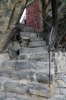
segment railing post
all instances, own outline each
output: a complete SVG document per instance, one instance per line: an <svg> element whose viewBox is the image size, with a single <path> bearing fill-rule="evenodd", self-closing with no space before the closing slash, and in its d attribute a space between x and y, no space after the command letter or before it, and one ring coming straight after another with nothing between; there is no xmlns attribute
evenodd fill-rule
<svg viewBox="0 0 66 100"><path fill-rule="evenodd" d="M49 33L49 40L48 38L49 42L48 48L49 58L49 88L50 86L50 63L51 65L50 60L50 31Z"/></svg>
<svg viewBox="0 0 66 100"><path fill-rule="evenodd" d="M51 38L53 30L53 26L51 29L51 32L49 32L49 40L48 38L49 42L48 48L49 58L49 88L50 86L50 80L51 68L51 56L50 58L51 54L50 56L51 48Z"/></svg>

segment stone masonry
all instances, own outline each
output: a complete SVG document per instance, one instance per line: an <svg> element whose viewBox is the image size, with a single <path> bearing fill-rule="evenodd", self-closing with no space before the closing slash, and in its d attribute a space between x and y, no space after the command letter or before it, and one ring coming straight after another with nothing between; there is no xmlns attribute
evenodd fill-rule
<svg viewBox="0 0 66 100"><path fill-rule="evenodd" d="M10 43L12 44L8 47L8 52L10 49L10 52L9 53L5 52L5 53L0 55L2 59L0 59L1 60L0 69L0 99L7 100L38 100L50 100L54 93L54 62L52 60L52 52L51 55L51 66L50 83L50 88L49 85L49 62L47 49L46 44L42 37L38 37L38 33L30 32L28 31L30 30L29 27L27 32L20 32L20 38L22 42L14 41L14 43ZM19 55L14 55L14 51L16 54L19 49ZM22 43L26 43L26 45L24 44ZM7 60L6 58L7 56Z"/></svg>
<svg viewBox="0 0 66 100"><path fill-rule="evenodd" d="M0 53L1 51L7 40L7 39L9 36L11 32L11 30L14 26L17 21L22 10L23 10L26 3L26 0L0 0Z"/></svg>
<svg viewBox="0 0 66 100"><path fill-rule="evenodd" d="M49 59L46 44L42 37L38 37L38 33L34 33L32 28L28 28L27 26L27 32L25 32L26 27L25 29L24 27L24 32L20 32L21 42L15 41L8 46L8 51L10 52L6 52L2 54L0 54L0 100L66 100L66 73L65 71L66 53L58 52L51 52L51 67L50 84L50 88L49 85ZM17 52L19 49L19 54L17 57ZM16 54L16 55L14 54L15 52ZM32 29L32 33L31 31Z"/></svg>
<svg viewBox="0 0 66 100"><path fill-rule="evenodd" d="M66 100L66 52L60 52L62 51L55 52L51 52L50 54L51 56L50 61L51 59L51 64L50 83L50 88L49 85L49 56L47 48L46 43L43 39L43 37L37 37L39 36L38 29L34 29L33 27L24 26L20 25L20 39L18 42L17 40L11 41L9 45L8 46L7 50L4 51L4 53L0 54L0 100ZM7 29L9 25L9 28L12 28L18 18L19 14L21 10L21 7L24 7L26 0L22 0L22 2L18 0L0 0L0 38L0 47L2 50L3 45L5 42L11 31L10 29ZM10 20L12 14L14 9L15 10L13 16L12 20ZM17 18L16 16L17 14ZM10 26L9 24L10 22ZM7 27L4 27L5 26Z"/></svg>

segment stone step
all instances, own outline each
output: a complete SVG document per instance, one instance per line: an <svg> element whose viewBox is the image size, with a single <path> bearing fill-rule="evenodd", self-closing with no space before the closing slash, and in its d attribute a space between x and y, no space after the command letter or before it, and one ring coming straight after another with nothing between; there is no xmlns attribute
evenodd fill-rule
<svg viewBox="0 0 66 100"><path fill-rule="evenodd" d="M46 45L45 41L32 41L34 42L29 42L29 47L46 47Z"/></svg>
<svg viewBox="0 0 66 100"><path fill-rule="evenodd" d="M0 100L49 100L43 97L41 97L39 98L35 96L34 98L34 96L30 97L32 96L27 96L27 98L25 94L23 97L21 95L20 98L18 94L16 98L15 96L17 95L14 96L10 98L4 98L6 99L1 98ZM10 96L12 93L9 93ZM25 97L24 98L24 96L25 96ZM14 98L13 99L13 97L14 97Z"/></svg>
<svg viewBox="0 0 66 100"><path fill-rule="evenodd" d="M26 60L14 61L9 60L5 62L4 67L7 68L8 68L16 70L21 70L30 69L28 70L33 69L38 70L39 69L43 69L44 71L48 71L49 69L49 62L39 61L28 61ZM51 62L51 70L54 70L54 62Z"/></svg>
<svg viewBox="0 0 66 100"><path fill-rule="evenodd" d="M23 48L20 48L19 52L20 54L27 53L34 53L41 52L45 52L46 50L46 48L42 47L31 48L25 47L21 47Z"/></svg>
<svg viewBox="0 0 66 100"><path fill-rule="evenodd" d="M22 71L15 71L8 69L3 69L5 70L0 70L0 77L5 77L15 80L23 80L21 81L25 80L28 81L26 80L30 81L34 81L34 77L32 76L36 73L33 71L26 70Z"/></svg>
<svg viewBox="0 0 66 100"><path fill-rule="evenodd" d="M50 86L50 87L46 84L42 84L34 83L32 84L31 84L29 88L29 92L33 95L44 97L48 98L52 97L52 96L54 92L53 85Z"/></svg>
<svg viewBox="0 0 66 100"><path fill-rule="evenodd" d="M37 41L43 41L43 38L39 37L30 37L30 42Z"/></svg>
<svg viewBox="0 0 66 100"><path fill-rule="evenodd" d="M49 55L47 51L46 52L42 52L38 53L37 51L37 53L33 53L21 54L18 56L18 60L23 60L36 61L45 61L45 62L49 61ZM51 61L52 59L52 52L51 54Z"/></svg>
<svg viewBox="0 0 66 100"><path fill-rule="evenodd" d="M20 32L20 37L23 39L29 39L31 37L37 37L37 33L33 33L25 32Z"/></svg>
<svg viewBox="0 0 66 100"><path fill-rule="evenodd" d="M42 97L38 96L40 95L30 95L32 94L28 95L30 94L26 95L26 94L21 95L13 93L7 93L9 92L5 93L4 92L4 98L2 95L3 95L3 92L1 96L1 93L0 95L0 100L66 100L66 97L64 95L60 95L59 91L57 94L57 92L55 93L54 91L54 93L50 98ZM60 90L57 88L54 90L58 91ZM65 89L62 89L64 94L65 90ZM33 84L32 83L32 85L33 85Z"/></svg>
<svg viewBox="0 0 66 100"><path fill-rule="evenodd" d="M28 26L24 24L19 24L19 29L23 32L33 32L34 34L34 32L38 33L39 31L39 29L36 29L32 27Z"/></svg>
<svg viewBox="0 0 66 100"><path fill-rule="evenodd" d="M25 81L34 82L32 81L36 82L37 80L38 83L49 84L49 74L50 73L46 72L39 71L39 74L38 71L32 70L28 71L30 70L18 71L16 71L5 69L4 70L0 70L0 77L5 77L9 78L13 80L20 80L24 81L25 79ZM50 84L54 83L53 82L54 73L53 75L51 72L50 77Z"/></svg>
<svg viewBox="0 0 66 100"><path fill-rule="evenodd" d="M18 94L17 95L15 93L7 93L5 94L5 97L0 97L0 100L49 100L43 97L40 97L38 98L37 96L33 96L33 95L31 95L29 96L29 95L18 95ZM6 98L5 98L6 97Z"/></svg>
<svg viewBox="0 0 66 100"><path fill-rule="evenodd" d="M4 90L6 94L7 92L19 94L21 95L27 93L27 92L29 88L28 86L30 85L26 84L18 84L20 83L6 81L3 86L4 86Z"/></svg>
<svg viewBox="0 0 66 100"><path fill-rule="evenodd" d="M19 83L6 81L3 86L4 86L4 89L5 93L13 93L21 95L28 94L29 92L29 94L38 96L43 97L50 98L53 94L53 88L52 84L49 88L48 84L32 83L25 84L21 84Z"/></svg>

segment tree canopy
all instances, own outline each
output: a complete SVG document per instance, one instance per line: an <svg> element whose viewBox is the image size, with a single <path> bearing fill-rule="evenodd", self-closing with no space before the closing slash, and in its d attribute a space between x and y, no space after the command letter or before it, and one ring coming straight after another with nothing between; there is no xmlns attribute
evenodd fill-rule
<svg viewBox="0 0 66 100"><path fill-rule="evenodd" d="M65 2L66 4L66 0L59 0L57 1Z"/></svg>

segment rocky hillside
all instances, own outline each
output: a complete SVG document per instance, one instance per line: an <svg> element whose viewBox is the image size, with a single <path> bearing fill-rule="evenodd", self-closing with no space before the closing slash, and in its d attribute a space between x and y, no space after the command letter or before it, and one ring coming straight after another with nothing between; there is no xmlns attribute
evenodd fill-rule
<svg viewBox="0 0 66 100"><path fill-rule="evenodd" d="M15 27L16 22L19 20L20 14L23 14L20 12L22 12L26 3L26 0L0 0L0 51L1 51L8 37L11 33L12 30L11 29Z"/></svg>

